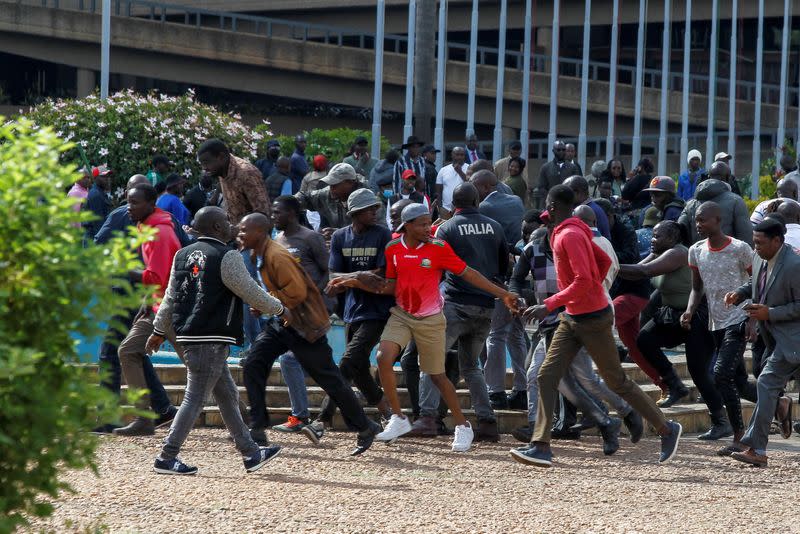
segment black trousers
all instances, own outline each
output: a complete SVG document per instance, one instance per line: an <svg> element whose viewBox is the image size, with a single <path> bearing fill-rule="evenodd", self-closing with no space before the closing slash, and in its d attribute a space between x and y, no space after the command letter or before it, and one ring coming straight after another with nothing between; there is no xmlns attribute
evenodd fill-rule
<svg viewBox="0 0 800 534"><path fill-rule="evenodd" d="M353 382L366 399L367 403L374 406L383 398L383 392L371 373L370 357L373 347L379 342L386 320L368 320L346 324L345 328L346 348L339 365L342 376L349 382ZM332 421L336 407L330 396L326 396L321 405L320 420L328 422Z"/></svg>
<svg viewBox="0 0 800 534"><path fill-rule="evenodd" d="M369 429L369 422L358 400L333 360L332 351L325 335L311 344L290 327L285 327L279 319L272 319L267 323L250 348L247 355L242 361L244 380L251 407L251 428L266 428L270 423L265 396L265 390L271 369L278 357L286 352L291 351L304 369L332 399L340 409L345 422L351 429L361 431Z"/></svg>
<svg viewBox="0 0 800 534"><path fill-rule="evenodd" d="M713 331L712 334L717 352L717 358L714 368L714 379L717 389L725 404L729 420L735 432L743 432L745 428L741 408L740 397L755 402L757 398L756 385L749 383L743 355L746 346L745 331L745 323L728 326L723 329Z"/></svg>
<svg viewBox="0 0 800 534"><path fill-rule="evenodd" d="M658 324L652 319L642 328L637 339L637 344L644 357L662 377L669 377L674 371L672 364L663 352L662 347L673 348L681 343L685 343L687 364L690 375L711 412L715 412L723 408L723 401L713 382L710 371L710 363L714 353L714 340L708 329L708 310L704 301L693 315L690 331L684 329L678 324ZM676 310L678 317L683 310Z"/></svg>

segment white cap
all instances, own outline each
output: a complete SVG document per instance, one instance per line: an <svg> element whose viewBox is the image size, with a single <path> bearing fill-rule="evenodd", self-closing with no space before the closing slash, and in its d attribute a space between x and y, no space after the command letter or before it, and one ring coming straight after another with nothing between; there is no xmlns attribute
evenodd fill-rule
<svg viewBox="0 0 800 534"><path fill-rule="evenodd" d="M699 158L702 163L702 156L699 150L695 149L691 149L693 150L690 150L687 156L687 163L688 165L689 161L695 158Z"/></svg>
<svg viewBox="0 0 800 534"><path fill-rule="evenodd" d="M715 162L723 160L731 159L733 157L732 156L725 152L720 152L715 155L714 160Z"/></svg>

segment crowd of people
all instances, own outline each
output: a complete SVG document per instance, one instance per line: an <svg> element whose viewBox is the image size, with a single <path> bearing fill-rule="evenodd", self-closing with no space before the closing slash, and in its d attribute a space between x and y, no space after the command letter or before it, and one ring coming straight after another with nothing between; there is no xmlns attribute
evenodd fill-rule
<svg viewBox="0 0 800 534"><path fill-rule="evenodd" d="M171 426L153 468L160 474L193 474L198 471L177 456L199 413L212 394L248 472L258 470L280 452L266 431L301 433L316 444L322 440L338 408L348 428L358 433L352 455L364 454L376 440L391 443L404 436L453 435L452 451L467 452L475 441L499 441L497 410L527 411L528 423L512 432L525 445L509 452L514 461L548 468L552 463L551 439L577 439L585 429L598 428L606 456L616 453L623 424L633 444L643 436L645 420L660 437L659 463L675 457L683 428L661 411L690 395L663 349L685 345L687 366L713 424L698 440L731 439L715 453L757 466L767 466L767 442L773 425L786 438L792 433L791 399L783 393L786 384L800 369L796 340L800 330L800 257L800 176L792 157L781 158L776 196L749 212L722 151L705 171L699 150L692 150L680 177L655 176L652 162L645 157L627 174L621 160L596 161L584 177L572 145L555 141L551 159L533 177L519 142L510 143L507 156L493 163L485 159L475 135L450 151L448 164L436 169L437 148L413 136L378 162L370 157L367 138L358 137L341 163L306 154L306 139L298 134L291 157L282 156L279 141L268 141L265 157L252 163L234 155L222 141L209 138L196 151L204 173L189 191L166 155L153 156L151 170L128 179L125 203L114 210L109 195L111 169L86 167L68 194L77 209L91 210L97 217L85 225L86 239L100 245L132 226L155 228L157 236L140 247L143 269L129 272L130 282L154 287L152 298L130 316L121 318L128 331L110 331L100 350L99 360L110 369L104 385L119 394L122 376L130 387L144 390L135 407L155 415L136 417L126 426L105 425L94 431L122 436L153 435L156 427ZM168 340L187 368L187 386L181 407L172 406L148 356ZM272 425L265 386L276 361L288 388L292 411L288 420ZM230 345L246 346L241 363L249 407L242 402L227 365ZM663 394L656 403L622 369L623 361L636 363ZM346 346L337 363L327 337L333 318L344 322ZM305 382L308 374L326 393L317 417L312 419ZM463 376L477 421L475 429L465 416L455 386ZM403 411L394 370L399 361L412 411ZM752 342L754 382L750 381L743 353ZM740 399L756 402L755 412L747 425ZM381 417L371 420L351 384ZM506 390L507 353L514 373L511 391ZM370 357L376 346L378 373L373 375ZM456 427L450 431L443 421L449 410Z"/></svg>

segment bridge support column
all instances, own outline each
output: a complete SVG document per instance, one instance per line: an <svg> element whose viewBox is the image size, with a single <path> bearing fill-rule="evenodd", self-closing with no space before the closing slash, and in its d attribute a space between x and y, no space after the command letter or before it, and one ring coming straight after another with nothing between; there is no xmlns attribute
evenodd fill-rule
<svg viewBox="0 0 800 534"><path fill-rule="evenodd" d="M76 85L76 94L78 98L81 98L89 95L96 89L96 79L94 71L87 69L77 68Z"/></svg>

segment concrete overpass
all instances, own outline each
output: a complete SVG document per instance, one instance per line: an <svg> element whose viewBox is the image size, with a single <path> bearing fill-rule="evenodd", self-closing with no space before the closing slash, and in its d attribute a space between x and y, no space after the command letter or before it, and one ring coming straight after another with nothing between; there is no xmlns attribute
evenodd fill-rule
<svg viewBox="0 0 800 534"><path fill-rule="evenodd" d="M372 99L374 54L371 50L279 37L266 37L245 33L123 16L112 17L112 72L250 92L360 107L368 106ZM0 1L0 49L15 54L91 70L99 69L100 15L85 12ZM580 100L580 79L567 76L559 76L558 121L560 135L577 135L579 109L585 105L589 112L588 135L605 135L608 93L608 83L592 81L586 103ZM463 120L466 107L468 68L466 63L450 60L447 67L446 119ZM384 108L401 113L404 105L405 54L386 53L384 73ZM483 64L478 68L476 123L493 125L497 68ZM549 101L549 74L534 72L532 82L531 129L546 131ZM518 69L506 69L504 126L519 128L522 74ZM617 86L617 133L621 136L631 133L634 97L632 85ZM643 97L644 134L657 131L660 90L646 88ZM669 92L669 120L673 132L681 120L681 96L679 92ZM747 130L752 128L753 105L739 101L736 129ZM705 119L709 99L703 94L694 94L690 100L690 116ZM777 123L777 106L765 105L761 112L765 129ZM727 129L727 99L717 100L717 128ZM798 116L796 111L790 110L790 118Z"/></svg>

